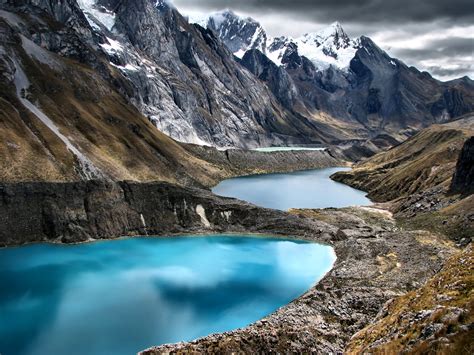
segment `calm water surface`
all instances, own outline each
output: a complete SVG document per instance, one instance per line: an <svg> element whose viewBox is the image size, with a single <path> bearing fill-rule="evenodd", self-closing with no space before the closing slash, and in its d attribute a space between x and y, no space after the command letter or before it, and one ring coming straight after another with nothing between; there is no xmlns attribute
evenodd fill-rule
<svg viewBox="0 0 474 355"><path fill-rule="evenodd" d="M336 167L280 174L268 174L234 178L223 181L213 189L213 193L223 196L237 198L264 207L283 210L287 210L291 208L326 208L333 207L338 208L356 205L370 205L371 201L366 197L366 193L330 179L330 175L338 171L351 170L347 168Z"/></svg>
<svg viewBox="0 0 474 355"><path fill-rule="evenodd" d="M0 354L5 355L25 354L38 355L62 354L75 355L133 354L153 345L189 340L215 332L220 332L245 326L265 316L305 292L331 268L335 257L330 247L317 244L278 239L229 236L204 237L142 238L107 241L71 246L41 244L0 250Z"/></svg>

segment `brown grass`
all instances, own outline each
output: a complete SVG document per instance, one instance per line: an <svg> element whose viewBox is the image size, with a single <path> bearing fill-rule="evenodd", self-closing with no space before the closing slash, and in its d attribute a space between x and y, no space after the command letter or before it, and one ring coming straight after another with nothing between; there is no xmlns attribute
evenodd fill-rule
<svg viewBox="0 0 474 355"><path fill-rule="evenodd" d="M420 289L397 298L387 305L383 315L375 322L356 334L351 340L346 349L346 354L360 354L364 353L383 354L411 353L418 354L452 354L471 353L474 349L473 335L474 309L474 249L471 246L460 252L449 260L441 271ZM430 331L430 327L435 330Z"/></svg>

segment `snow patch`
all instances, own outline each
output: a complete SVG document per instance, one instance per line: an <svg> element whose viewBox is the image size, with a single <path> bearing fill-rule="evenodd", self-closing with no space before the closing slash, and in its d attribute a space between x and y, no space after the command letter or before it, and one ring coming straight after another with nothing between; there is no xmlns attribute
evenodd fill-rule
<svg viewBox="0 0 474 355"><path fill-rule="evenodd" d="M200 204L196 206L196 213L200 216L202 224L206 227L210 227L211 225L206 216L205 210L202 205L201 206Z"/></svg>
<svg viewBox="0 0 474 355"><path fill-rule="evenodd" d="M116 54L124 51L122 44L118 41L112 39L106 36L108 43L102 44L99 45L109 54Z"/></svg>
<svg viewBox="0 0 474 355"><path fill-rule="evenodd" d="M120 66L115 64L111 62L110 63L111 65L123 71L138 71L141 69L131 64L127 64L124 66Z"/></svg>
<svg viewBox="0 0 474 355"><path fill-rule="evenodd" d="M115 13L108 10L101 6L97 6L96 0L77 0L78 4L81 9L85 14L88 21L91 26L97 29L98 27L94 20L98 21L110 31L111 31L115 23Z"/></svg>
<svg viewBox="0 0 474 355"><path fill-rule="evenodd" d="M296 44L299 56L304 56L313 62L318 69L323 70L329 68L331 65L342 70L347 70L359 47L357 40L352 40L347 36L338 22L336 22L318 32L306 34L296 39L290 38L275 38L270 41L271 44L267 52L268 57L277 65L282 65L281 60L290 43Z"/></svg>
<svg viewBox="0 0 474 355"><path fill-rule="evenodd" d="M244 49L240 49L240 50L234 53L233 54L240 59L242 59L246 52L246 50Z"/></svg>

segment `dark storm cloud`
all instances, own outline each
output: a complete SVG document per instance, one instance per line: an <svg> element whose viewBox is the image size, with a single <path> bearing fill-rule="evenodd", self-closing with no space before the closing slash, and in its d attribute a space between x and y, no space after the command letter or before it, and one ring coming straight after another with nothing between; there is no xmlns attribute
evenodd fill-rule
<svg viewBox="0 0 474 355"><path fill-rule="evenodd" d="M182 6L213 10L227 8L253 13L278 12L284 11L306 19L312 19L316 21L326 21L330 18L337 19L342 22L388 22L397 23L427 21L442 19L448 19L464 23L471 23L474 19L474 0L468 0L362 0L358 1L350 0L249 0L245 1L227 0L180 0L175 2Z"/></svg>

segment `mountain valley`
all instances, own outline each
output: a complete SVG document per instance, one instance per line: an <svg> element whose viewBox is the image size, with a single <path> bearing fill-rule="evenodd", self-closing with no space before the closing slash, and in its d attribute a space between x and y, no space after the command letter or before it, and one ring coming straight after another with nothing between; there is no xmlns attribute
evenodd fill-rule
<svg viewBox="0 0 474 355"><path fill-rule="evenodd" d="M243 328L175 344L152 344L140 354L183 353L408 353L474 353L472 338L473 321L472 238L474 231L474 83L468 76L444 82L391 56L368 37L351 38L338 21L319 31L298 36L271 37L257 20L226 10L188 18L168 0L0 0L0 250L48 243L67 248L69 244L113 242L120 238L170 238L177 236L251 235L255 238L271 237L329 245L338 259L324 277L303 294L262 319ZM276 209L214 194L211 189L228 178L243 177L249 185L237 186L262 197L265 181L248 175L276 174L270 178L282 187L289 173L302 172L304 184L312 184L311 169L345 168L324 180L370 197L371 206L321 207ZM6 262L0 265L0 309L8 303L16 284ZM197 295L204 298L208 281L173 264L172 272L163 276L176 286L174 276L203 285ZM47 267L35 269L39 276L30 290L22 290L27 308L37 290L49 292L40 277L53 282L55 275ZM247 284L240 279L233 296L250 288L256 292L266 285ZM146 317L166 315L191 323L189 314L171 314L157 310ZM184 299L190 290L186 284L169 297ZM34 354L37 349L36 334L24 335ZM8 323L0 321L0 355L3 335L10 330ZM159 283L154 281L150 299L160 298ZM311 200L309 186L299 186L299 194ZM250 261L260 272L269 272L259 260ZM147 277L156 277L162 270L149 269ZM74 334L74 341L97 341ZM34 325L46 331L53 323ZM234 273L245 276L246 268L240 268ZM128 304L110 306L116 312ZM269 192L270 197L292 194ZM88 265L89 273L101 265ZM337 190L321 189L323 195ZM212 311L212 302L202 301Z"/></svg>

